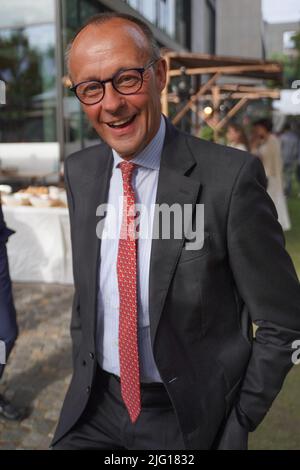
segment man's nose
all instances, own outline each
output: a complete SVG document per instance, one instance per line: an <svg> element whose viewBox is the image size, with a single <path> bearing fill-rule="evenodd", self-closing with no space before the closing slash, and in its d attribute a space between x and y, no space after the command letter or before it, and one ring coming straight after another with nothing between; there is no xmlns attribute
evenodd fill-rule
<svg viewBox="0 0 300 470"><path fill-rule="evenodd" d="M119 108L124 106L125 102L124 96L117 91L113 86L111 82L109 82L105 84L105 91L104 96L102 100L102 108L106 111L111 113L115 113Z"/></svg>

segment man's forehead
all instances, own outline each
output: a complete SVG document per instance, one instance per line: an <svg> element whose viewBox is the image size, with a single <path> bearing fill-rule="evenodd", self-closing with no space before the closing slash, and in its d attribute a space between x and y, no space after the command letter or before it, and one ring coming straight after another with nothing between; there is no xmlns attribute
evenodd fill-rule
<svg viewBox="0 0 300 470"><path fill-rule="evenodd" d="M79 33L74 42L72 48L74 50L89 47L90 51L96 53L100 53L106 50L116 48L121 44L124 52L129 49L148 50L149 46L148 40L138 26L131 22L118 19L112 19L102 24L96 25L89 25Z"/></svg>
<svg viewBox="0 0 300 470"><path fill-rule="evenodd" d="M73 81L84 81L91 78L104 80L122 68L127 68L139 66L144 66L143 62L148 59L149 51L149 45L146 37L132 24L124 21L119 24L115 24L115 21L111 20L101 25L91 25L82 30L76 38L70 51L69 68Z"/></svg>
<svg viewBox="0 0 300 470"><path fill-rule="evenodd" d="M70 70L80 75L92 74L95 79L95 74L99 74L99 78L104 74L102 78L103 79L107 78L105 74L113 74L124 68L139 67L143 66L147 58L144 50L134 48L125 50L121 47L117 47L113 49L109 46L105 47L104 45L94 44L87 48L85 48L80 51L79 50L72 54L70 58Z"/></svg>

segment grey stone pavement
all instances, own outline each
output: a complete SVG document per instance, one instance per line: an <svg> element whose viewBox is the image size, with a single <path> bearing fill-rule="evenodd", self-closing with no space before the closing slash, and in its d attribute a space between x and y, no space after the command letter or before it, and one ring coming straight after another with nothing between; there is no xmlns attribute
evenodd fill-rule
<svg viewBox="0 0 300 470"><path fill-rule="evenodd" d="M16 405L29 408L30 415L20 423L10 422L0 418L0 450L22 449L27 450L47 450L54 432L59 413L65 393L71 377L71 356L69 328L73 287L49 284L31 284L14 284L14 294L20 332L16 345L12 353L0 383L0 393L4 393Z"/></svg>

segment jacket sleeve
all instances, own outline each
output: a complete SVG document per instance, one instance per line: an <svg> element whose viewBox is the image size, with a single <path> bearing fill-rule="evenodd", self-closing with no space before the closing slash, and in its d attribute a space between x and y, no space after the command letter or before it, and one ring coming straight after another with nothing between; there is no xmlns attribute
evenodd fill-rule
<svg viewBox="0 0 300 470"><path fill-rule="evenodd" d="M6 243L9 236L14 232L6 227L3 217L2 209L0 204L0 328L1 352L0 363L5 364L13 347L18 334L18 329L16 319L16 313L13 298L11 282L9 272L8 258L7 256Z"/></svg>
<svg viewBox="0 0 300 470"><path fill-rule="evenodd" d="M65 184L67 193L70 221L71 232L72 248L73 269L75 282L74 284L75 290L73 299L72 310L71 322L70 327L70 331L72 340L73 356L73 363L74 363L80 349L82 332L81 328L80 309L80 305L78 292L76 283L75 268L74 238L74 210L75 212L74 200L71 187L71 184L69 180L68 170L69 158L65 162L64 172Z"/></svg>
<svg viewBox="0 0 300 470"><path fill-rule="evenodd" d="M248 308L252 321L258 327L253 343L253 347L247 370L243 381L237 406L240 422L251 431L261 422L281 388L286 375L292 366L293 342L300 339L300 285L291 259L285 248L285 242L282 230L278 221L275 207L266 191L266 177L261 162L256 158L251 158L243 166L237 178L233 189L229 211L227 236L230 264L239 293Z"/></svg>
<svg viewBox="0 0 300 470"><path fill-rule="evenodd" d="M14 231L8 228L7 227L4 220L1 204L0 205L0 243L1 243L5 244L10 236L15 233Z"/></svg>

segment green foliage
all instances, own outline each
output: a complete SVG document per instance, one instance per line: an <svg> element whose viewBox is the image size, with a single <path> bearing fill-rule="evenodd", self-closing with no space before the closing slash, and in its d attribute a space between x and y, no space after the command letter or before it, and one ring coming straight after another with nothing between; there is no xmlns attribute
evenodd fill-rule
<svg viewBox="0 0 300 470"><path fill-rule="evenodd" d="M291 88L293 81L300 79L300 31L291 38L294 42L295 48L295 54L288 55L281 53L277 53L272 55L271 59L278 62L282 64L283 68L283 88Z"/></svg>
<svg viewBox="0 0 300 470"><path fill-rule="evenodd" d="M296 79L300 79L300 31L294 35L292 39L293 39L297 53L295 60L295 67Z"/></svg>
<svg viewBox="0 0 300 470"><path fill-rule="evenodd" d="M272 55L271 60L273 60L279 62L283 67L283 88L290 88L293 81L299 78L300 74L297 74L296 62L295 57L288 56L284 54L280 53L277 53Z"/></svg>
<svg viewBox="0 0 300 470"><path fill-rule="evenodd" d="M30 47L28 39L22 32L17 31L9 37L4 36L0 38L0 69L3 73L8 73L9 77L8 85L9 89L8 98L9 98L8 105L13 108L19 106L21 102L24 107L28 106L33 96L41 93L43 89L41 77L38 70L39 60L38 53Z"/></svg>
<svg viewBox="0 0 300 470"><path fill-rule="evenodd" d="M207 126L203 126L200 131L199 137L205 140L212 141L214 140L214 133L212 128L206 125Z"/></svg>
<svg viewBox="0 0 300 470"><path fill-rule="evenodd" d="M0 78L6 82L6 105L1 109L0 122L0 138L2 142L24 142L55 141L56 137L55 118L55 54L54 45L50 42L47 47L41 48L39 44L35 44L31 41L28 29L18 28L0 32ZM43 32L42 26L38 30L42 36ZM47 34L47 24L44 30Z"/></svg>

